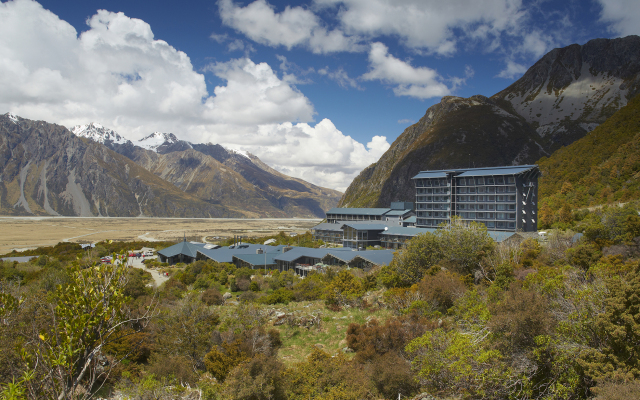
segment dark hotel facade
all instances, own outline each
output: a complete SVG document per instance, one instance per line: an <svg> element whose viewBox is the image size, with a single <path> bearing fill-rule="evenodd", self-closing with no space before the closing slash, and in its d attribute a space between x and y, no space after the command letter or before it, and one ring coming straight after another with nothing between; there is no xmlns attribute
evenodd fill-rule
<svg viewBox="0 0 640 400"><path fill-rule="evenodd" d="M459 216L462 220L482 223L490 230L532 232L537 230L537 198L539 170L536 165L502 167L424 171L413 177L416 187L416 227L433 228L444 222L450 222L452 216Z"/></svg>

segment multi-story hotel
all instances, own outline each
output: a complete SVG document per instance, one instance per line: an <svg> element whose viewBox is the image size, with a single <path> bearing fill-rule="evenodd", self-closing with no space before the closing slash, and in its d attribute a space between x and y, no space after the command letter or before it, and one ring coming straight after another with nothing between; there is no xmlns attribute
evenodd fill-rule
<svg viewBox="0 0 640 400"><path fill-rule="evenodd" d="M489 230L533 232L537 230L537 195L539 171L536 165L424 171L413 177L416 187L416 227L433 228L444 222L450 222L452 216L456 215L466 221L473 221L484 223Z"/></svg>

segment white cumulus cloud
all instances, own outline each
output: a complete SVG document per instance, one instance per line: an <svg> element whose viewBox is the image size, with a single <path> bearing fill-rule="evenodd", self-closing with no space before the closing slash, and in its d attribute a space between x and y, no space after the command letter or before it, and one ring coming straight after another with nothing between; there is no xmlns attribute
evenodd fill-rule
<svg viewBox="0 0 640 400"><path fill-rule="evenodd" d="M521 0L480 0L474 1L460 0L315 0L316 5L337 8L339 20L345 33L369 37L390 36L398 37L410 48L425 49L429 52L445 55L451 55L457 51L458 41L462 38L485 40L516 29L524 14Z"/></svg>
<svg viewBox="0 0 640 400"><path fill-rule="evenodd" d="M370 70L361 77L364 80L378 80L392 85L396 85L393 90L397 96L408 96L423 99L442 96L449 94L450 90L445 84L441 82L441 78L435 70L425 67L413 67L407 62L397 59L388 53L388 48L382 43L377 42L372 44L369 54Z"/></svg>
<svg viewBox="0 0 640 400"><path fill-rule="evenodd" d="M236 5L232 0L220 0L218 3L220 15L223 23L242 33L256 42L275 47L282 46L290 49L296 46L302 46L308 48L315 53L328 53L342 51L358 51L362 49L358 42L358 38L354 36L346 36L339 30L329 30L321 24L321 20L311 11L301 7L292 7L288 6L280 13L276 13L273 6L263 0L257 0L244 7Z"/></svg>
<svg viewBox="0 0 640 400"><path fill-rule="evenodd" d="M88 29L79 35L73 27L33 0L12 0L0 5L0 114L9 111L26 118L44 120L70 126L97 121L134 141L154 131L173 132L179 137L195 142L212 142L235 148L245 148L280 170L323 186L344 189L361 169L375 161L389 145L384 137L375 137L366 146L341 132L327 118L313 126L315 111L309 99L295 87L291 79L280 78L267 63L256 63L247 57L210 65L206 70L227 82L208 93L203 73L195 72L188 56L164 41L155 39L150 26L141 20L102 10L87 20Z"/></svg>
<svg viewBox="0 0 640 400"><path fill-rule="evenodd" d="M602 8L600 19L609 25L609 30L622 36L635 35L640 35L640 2L633 0L598 0Z"/></svg>

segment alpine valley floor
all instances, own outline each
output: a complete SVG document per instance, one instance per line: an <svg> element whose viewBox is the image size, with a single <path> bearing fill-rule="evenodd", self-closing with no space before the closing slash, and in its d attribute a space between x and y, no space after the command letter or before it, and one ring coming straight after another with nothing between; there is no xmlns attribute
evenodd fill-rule
<svg viewBox="0 0 640 400"><path fill-rule="evenodd" d="M192 241L215 241L215 238L227 238L235 235L248 236L258 236L269 235L283 231L290 233L303 233L319 223L320 219L221 219L159 218L93 218L71 217L14 217L0 216L0 255L15 250L19 251L42 246L51 246L61 242L91 243L104 240L126 240L169 241L178 240L185 236Z"/></svg>

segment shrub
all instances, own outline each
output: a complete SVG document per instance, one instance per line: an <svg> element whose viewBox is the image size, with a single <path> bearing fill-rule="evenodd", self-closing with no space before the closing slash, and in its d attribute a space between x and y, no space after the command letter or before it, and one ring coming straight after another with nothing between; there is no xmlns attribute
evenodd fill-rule
<svg viewBox="0 0 640 400"><path fill-rule="evenodd" d="M215 288L209 288L204 291L201 297L202 302L209 306L214 305L219 305L223 304L224 300L220 292Z"/></svg>
<svg viewBox="0 0 640 400"><path fill-rule="evenodd" d="M186 357L165 355L155 353L151 355L149 362L148 372L158 377L163 377L170 381L178 383L193 385L198 381L198 376L194 371L190 362Z"/></svg>
<svg viewBox="0 0 640 400"><path fill-rule="evenodd" d="M244 277L240 278L236 277L236 284L238 289L243 292L249 290L250 283L251 283L249 279Z"/></svg>
<svg viewBox="0 0 640 400"><path fill-rule="evenodd" d="M463 296L467 289L461 276L455 273L444 271L440 271L434 275L426 275L418 285L418 290L423 294L424 298L431 306L435 310L446 313L448 309L452 307L457 299Z"/></svg>

